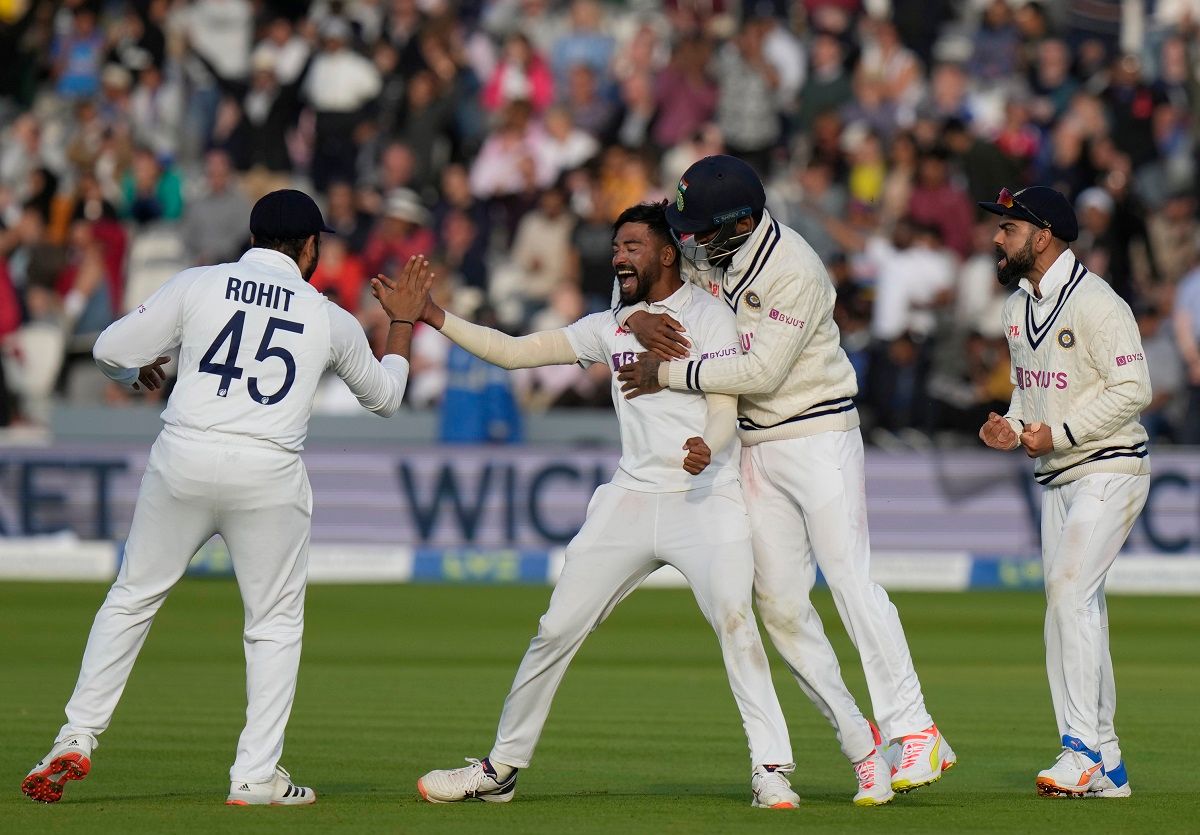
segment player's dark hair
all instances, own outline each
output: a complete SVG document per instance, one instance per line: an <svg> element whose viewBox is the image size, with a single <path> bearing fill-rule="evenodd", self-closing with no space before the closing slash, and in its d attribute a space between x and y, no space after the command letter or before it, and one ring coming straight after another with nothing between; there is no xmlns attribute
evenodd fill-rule
<svg viewBox="0 0 1200 835"><path fill-rule="evenodd" d="M277 251L289 257L294 261L298 261L301 253L310 236L299 238L287 238L283 239L254 237L253 246Z"/></svg>
<svg viewBox="0 0 1200 835"><path fill-rule="evenodd" d="M614 222L612 228L612 237L615 242L617 233L621 226L627 223L638 223L646 225L652 233L656 235L664 245L668 245L677 249L666 218L667 200L656 202L644 202L628 208L623 211Z"/></svg>

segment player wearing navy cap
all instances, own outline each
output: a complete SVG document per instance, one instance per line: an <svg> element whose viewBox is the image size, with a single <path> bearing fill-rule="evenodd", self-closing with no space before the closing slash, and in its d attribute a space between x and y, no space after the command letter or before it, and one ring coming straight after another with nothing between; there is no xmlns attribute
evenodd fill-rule
<svg viewBox="0 0 1200 835"><path fill-rule="evenodd" d="M928 713L897 611L884 590L870 579L870 550L865 502L864 453L854 399L858 386L833 319L834 288L819 258L799 234L775 220L766 208L762 182L746 162L724 155L704 158L685 171L667 215L694 276L735 311L742 352L738 356L668 362L648 356L620 371L627 397L668 389L738 394L743 484L754 534L757 599L765 627L801 685L837 729L844 754L854 765L863 804L888 802L892 791L904 792L936 781L957 759ZM848 632L860 653L874 712L884 739L897 743L887 751L862 716L841 679L837 660L809 597L819 566ZM628 315L626 323L648 347L670 354L675 323L639 310ZM885 764L883 755L894 753L893 762Z"/></svg>
<svg viewBox="0 0 1200 835"><path fill-rule="evenodd" d="M25 776L22 791L42 803L60 800L66 782L87 776L97 738L108 726L154 616L200 546L219 533L230 551L245 610L244 643L247 673L246 722L230 772L229 805L303 805L316 801L311 788L295 785L278 763L295 690L300 656L312 497L301 456L316 387L326 367L338 373L365 408L387 417L398 409L406 386L412 323L422 311L431 278L426 261L414 257L397 283L381 276L372 280L373 291L392 320L384 359L376 361L359 322L307 284L319 260L319 233L328 230L315 203L302 192L286 190L264 195L251 214L252 248L237 262L184 270L98 337L92 353L104 374L122 384L156 390L163 382L167 353L178 348L178 378L162 416L165 425L151 450L117 577L95 619L63 725L50 752Z"/></svg>
<svg viewBox="0 0 1200 835"><path fill-rule="evenodd" d="M996 201L978 206L1002 217L994 241L998 253L997 276L1002 285L1020 284L1005 304L1003 321L1010 349L1014 390L1007 415L990 414L979 435L988 446L1002 451L1023 448L1035 463L1035 478L1042 486L1042 547L1047 606L1045 629L1047 670L1062 749L1054 765L1036 777L1037 793L1049 797L1089 796L1126 797L1131 792L1114 725L1116 694L1104 591L1106 576L1148 498L1150 467L1146 434L1137 417L1151 399L1150 379L1136 321L1128 305L1100 278L1089 271L1067 247L1079 234L1075 213L1063 194L1038 185L1013 193L1004 188Z"/></svg>

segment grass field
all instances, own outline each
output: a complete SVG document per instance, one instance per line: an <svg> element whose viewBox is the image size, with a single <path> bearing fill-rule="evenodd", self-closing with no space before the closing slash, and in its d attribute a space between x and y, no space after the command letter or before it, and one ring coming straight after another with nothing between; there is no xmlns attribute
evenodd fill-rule
<svg viewBox="0 0 1200 835"><path fill-rule="evenodd" d="M69 785L63 801L50 807L28 801L19 791L20 778L51 744L73 684L88 627L105 590L95 585L0 584L0 781L0 832L561 832L995 832L1094 831L1099 833L1196 831L1200 804L1190 757L1197 750L1200 602L1195 599L1111 599L1112 638L1120 696L1118 723L1134 789L1131 800L1054 801L1035 798L1032 779L1058 752L1042 662L1041 597L1026 593L896 595L931 710L961 758L959 767L939 783L875 810L852 807L853 775L836 747L832 732L778 664L775 677L802 769L793 779L805 803L795 812L750 809L746 745L713 639L686 591L642 590L625 602L585 645L561 688L533 768L523 771L514 803L428 806L418 800L413 783L422 772L487 753L503 696L549 594L548 587L311 587L302 673L283 763L321 799L307 808L226 808L221 802L244 707L240 601L231 582L186 580L161 612L87 780ZM826 594L817 600L841 656L848 683L867 708L863 677Z"/></svg>

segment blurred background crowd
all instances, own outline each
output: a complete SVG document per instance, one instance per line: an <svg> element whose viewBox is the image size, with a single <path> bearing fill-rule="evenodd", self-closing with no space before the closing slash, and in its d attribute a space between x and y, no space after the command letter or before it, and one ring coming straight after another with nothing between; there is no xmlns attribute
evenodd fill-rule
<svg viewBox="0 0 1200 835"><path fill-rule="evenodd" d="M688 164L718 151L742 156L763 174L771 212L803 234L825 261L838 288L837 321L859 378L866 435L875 445L916 447L970 441L989 408L1004 411L1011 390L992 243L996 220L977 211L974 203L1032 183L1053 185L1074 201L1082 227L1074 251L1129 302L1138 317L1156 396L1143 419L1157 442L1200 443L1200 241L1196 190L1200 127L1200 0L639 0L614 4L593 0L0 0L0 424L44 424L56 403L131 402L90 367L94 336L182 267L237 259L247 245L249 207L265 192L290 185L313 193L338 235L325 236L315 285L356 316L379 349L388 324L364 285L366 276L394 271L414 252L430 255L440 279L436 293L458 313L518 333L561 326L611 303L610 223L628 204L667 196ZM607 406L607 369L552 368L511 375L478 362L423 327L415 335L411 408L441 408L445 440L515 440L529 410ZM357 406L333 380L319 393L317 412L348 413Z"/></svg>

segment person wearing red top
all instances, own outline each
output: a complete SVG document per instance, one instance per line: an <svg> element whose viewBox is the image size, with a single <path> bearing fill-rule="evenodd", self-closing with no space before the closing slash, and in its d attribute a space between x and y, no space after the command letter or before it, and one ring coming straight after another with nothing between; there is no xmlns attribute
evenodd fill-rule
<svg viewBox="0 0 1200 835"><path fill-rule="evenodd" d="M924 153L918 163L916 182L909 200L908 213L916 222L934 227L939 231L944 244L965 260L972 252L972 227L975 210L965 192L950 181L946 153L940 149Z"/></svg>
<svg viewBox="0 0 1200 835"><path fill-rule="evenodd" d="M321 257L318 265L310 280L311 286L327 296L348 312L357 315L366 280L362 259L349 252L345 241L335 236L327 236L321 246Z"/></svg>
<svg viewBox="0 0 1200 835"><path fill-rule="evenodd" d="M383 274L390 275L398 274L411 257L419 254L433 252L436 242L432 231L428 228L429 212L424 208L415 192L404 188L396 189L385 196L382 216L373 229L362 254L363 266L369 275Z"/></svg>

